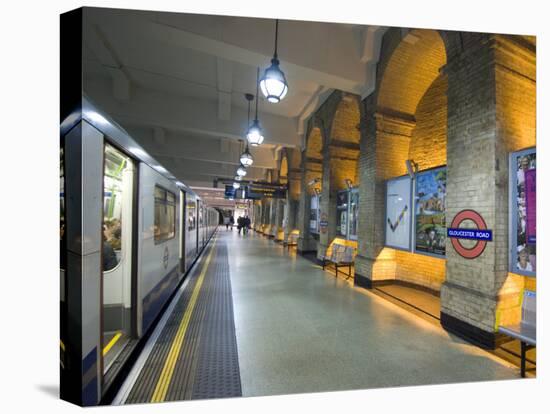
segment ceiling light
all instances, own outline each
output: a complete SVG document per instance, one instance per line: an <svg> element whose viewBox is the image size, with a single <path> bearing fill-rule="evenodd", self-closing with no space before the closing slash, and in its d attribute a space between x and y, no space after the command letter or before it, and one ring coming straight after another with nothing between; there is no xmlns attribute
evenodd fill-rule
<svg viewBox="0 0 550 414"><path fill-rule="evenodd" d="M278 19L276 20L275 43L275 50L274 55L271 61L271 66L265 70L264 74L260 82L260 85L262 92L269 102L274 103L280 102L286 95L288 91L288 85L284 74L279 67L279 62L277 54L278 30Z"/></svg>
<svg viewBox="0 0 550 414"><path fill-rule="evenodd" d="M245 167L248 167L252 165L253 163L253 158L249 151L248 147L248 143L247 146L244 152L241 154L240 159L241 164Z"/></svg>
<svg viewBox="0 0 550 414"><path fill-rule="evenodd" d="M236 173L238 175L242 177L246 175L247 173L245 167L242 165L240 165L237 170Z"/></svg>
<svg viewBox="0 0 550 414"><path fill-rule="evenodd" d="M233 188L236 189L240 188L240 183L238 182L233 182Z"/></svg>
<svg viewBox="0 0 550 414"><path fill-rule="evenodd" d="M257 82L256 87L257 85L256 98L256 108L255 119L249 127L247 134L247 140L250 145L255 146L261 145L264 140L262 129L259 122L258 117L258 89L259 67L257 70Z"/></svg>

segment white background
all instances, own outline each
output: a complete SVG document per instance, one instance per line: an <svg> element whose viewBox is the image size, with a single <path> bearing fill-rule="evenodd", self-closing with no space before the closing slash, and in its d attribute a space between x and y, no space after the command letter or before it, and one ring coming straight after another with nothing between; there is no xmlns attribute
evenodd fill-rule
<svg viewBox="0 0 550 414"><path fill-rule="evenodd" d="M411 181L409 177L400 177L400 178L387 181L386 206L386 245L401 248L406 250L410 249L411 233L411 212L413 211L411 203ZM389 225L388 218L394 226L405 206L409 207L394 232Z"/></svg>
<svg viewBox="0 0 550 414"><path fill-rule="evenodd" d="M0 205L2 222L2 294L1 298L0 403L3 412L65 413L81 410L58 399L59 309L58 236L59 37L59 14L82 5L78 1L58 0L54 2L40 1L12 1L2 3L0 81L2 163L0 163L3 195ZM548 80L550 76L548 37L548 2L488 0L421 1L399 0L373 2L344 0L333 2L309 1L254 1L202 0L198 1L132 0L89 1L86 6L134 8L265 17L427 28L534 34L538 36L537 46L538 92L538 175L543 184L549 177L549 120L541 115L550 113ZM211 401L199 401L98 409L116 413L167 412L265 413L308 412L420 412L424 413L505 412L541 412L548 409L548 329L544 329L550 276L548 255L540 254L538 266L538 379L530 380L415 387ZM539 252L549 252L548 228L549 185L538 188L538 233Z"/></svg>

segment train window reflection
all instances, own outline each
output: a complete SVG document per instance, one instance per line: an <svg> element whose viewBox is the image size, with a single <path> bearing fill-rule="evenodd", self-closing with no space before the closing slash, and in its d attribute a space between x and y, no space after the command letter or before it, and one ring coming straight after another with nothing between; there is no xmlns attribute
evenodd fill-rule
<svg viewBox="0 0 550 414"><path fill-rule="evenodd" d="M176 198L175 194L158 186L155 186L155 202L154 225L154 235L155 243L159 243L171 239L175 236L175 218Z"/></svg>
<svg viewBox="0 0 550 414"><path fill-rule="evenodd" d="M120 262L123 256L122 235L123 205L123 192L128 180L125 176L128 172L128 165L129 159L120 152L110 145L106 145L105 150L104 196L103 211L104 222L103 223L103 257L104 271L108 271L114 269Z"/></svg>
<svg viewBox="0 0 550 414"><path fill-rule="evenodd" d="M195 201L192 201L187 203L187 208L188 216L187 221L188 231L194 230L196 227L196 205Z"/></svg>

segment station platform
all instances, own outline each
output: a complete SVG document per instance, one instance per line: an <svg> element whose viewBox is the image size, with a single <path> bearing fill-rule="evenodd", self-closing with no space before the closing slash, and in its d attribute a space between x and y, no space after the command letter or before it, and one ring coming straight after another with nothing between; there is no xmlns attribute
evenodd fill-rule
<svg viewBox="0 0 550 414"><path fill-rule="evenodd" d="M507 361L451 335L440 327L414 315L374 293L360 288L323 270L319 266L276 243L253 232L245 236L220 228L163 315L114 400L112 404L124 404L210 398L272 395L399 386L437 384L519 378L519 369Z"/></svg>

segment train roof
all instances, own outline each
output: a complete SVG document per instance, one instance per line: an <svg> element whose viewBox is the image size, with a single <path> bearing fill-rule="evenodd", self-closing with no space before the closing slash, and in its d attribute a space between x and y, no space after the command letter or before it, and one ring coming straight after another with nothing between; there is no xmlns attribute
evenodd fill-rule
<svg viewBox="0 0 550 414"><path fill-rule="evenodd" d="M174 182L180 188L185 191L194 195L200 200L200 196L187 185L179 180L159 162L146 151L129 135L127 131L108 115L99 109L87 96L83 95L81 108L76 108L62 121L60 126L61 134L64 135L77 124L81 120L85 120L90 124L100 131L116 144L125 150L134 158L146 164L168 179Z"/></svg>

